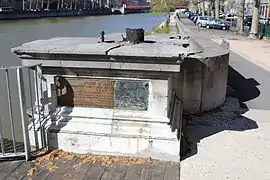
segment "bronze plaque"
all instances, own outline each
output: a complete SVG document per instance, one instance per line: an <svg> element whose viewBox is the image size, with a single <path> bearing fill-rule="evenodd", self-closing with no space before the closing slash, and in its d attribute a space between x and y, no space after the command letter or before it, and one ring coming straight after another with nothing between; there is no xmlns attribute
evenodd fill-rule
<svg viewBox="0 0 270 180"><path fill-rule="evenodd" d="M83 78L79 77L78 78L64 77L59 77L56 79L56 83L58 90L58 104L64 106L90 107L103 108L114 108L114 81L110 79L87 78Z"/></svg>

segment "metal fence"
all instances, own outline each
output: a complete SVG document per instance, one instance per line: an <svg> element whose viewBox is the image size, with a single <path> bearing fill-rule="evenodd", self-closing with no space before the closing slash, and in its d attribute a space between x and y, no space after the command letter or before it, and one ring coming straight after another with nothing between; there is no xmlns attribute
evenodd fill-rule
<svg viewBox="0 0 270 180"><path fill-rule="evenodd" d="M46 81L43 76L40 64L32 66L0 66L0 72L5 74L5 80L1 85L5 84L6 94L5 92L7 103L2 102L7 110L9 112L1 112L0 117L0 140L1 152L0 159L13 157L24 156L26 160L29 160L33 152L35 152L46 147L46 138L44 126L44 123L49 114L48 107L46 103L46 91L47 93ZM15 76L12 80L11 76Z"/></svg>
<svg viewBox="0 0 270 180"><path fill-rule="evenodd" d="M171 127L172 132L175 132L177 129L177 136L178 140L181 140L182 127L183 119L183 103L181 99L177 96L175 92L174 92L172 96L169 111L169 117L170 121L169 124Z"/></svg>
<svg viewBox="0 0 270 180"><path fill-rule="evenodd" d="M268 24L259 24L258 27L258 34L266 37L270 37L270 25Z"/></svg>

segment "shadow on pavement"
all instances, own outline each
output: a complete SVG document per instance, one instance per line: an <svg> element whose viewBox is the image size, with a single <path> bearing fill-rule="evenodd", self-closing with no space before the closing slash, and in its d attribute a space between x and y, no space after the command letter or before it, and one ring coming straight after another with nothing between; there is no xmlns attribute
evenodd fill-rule
<svg viewBox="0 0 270 180"><path fill-rule="evenodd" d="M228 78L228 82L227 97L225 103L220 107L210 111L201 114L189 115L184 116L185 126L183 130L184 137L182 138L181 145L181 161L198 153L198 143L203 139L211 136L226 130L231 131L245 131L258 128L258 126L256 122L242 115L249 110L247 106L243 103L245 102L258 97L260 95L260 91L256 86L260 85L256 80L252 79L247 79L231 67L229 67ZM221 141L216 143L222 143Z"/></svg>
<svg viewBox="0 0 270 180"><path fill-rule="evenodd" d="M238 98L238 100L242 103L243 103L256 98L260 95L260 92L257 86L260 85L254 78L247 79L234 69L230 66L229 65L228 74L228 87L230 87L232 91L233 89L232 96Z"/></svg>

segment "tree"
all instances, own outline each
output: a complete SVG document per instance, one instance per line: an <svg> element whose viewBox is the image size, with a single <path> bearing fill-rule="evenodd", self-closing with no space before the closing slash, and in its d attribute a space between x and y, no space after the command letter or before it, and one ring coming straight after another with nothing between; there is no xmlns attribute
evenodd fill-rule
<svg viewBox="0 0 270 180"><path fill-rule="evenodd" d="M218 19L219 19L220 7L220 0L215 0L215 18Z"/></svg>
<svg viewBox="0 0 270 180"><path fill-rule="evenodd" d="M237 17L238 15L237 24L237 29L238 33L243 34L244 32L244 23L245 7L245 0L239 0L241 1L237 1Z"/></svg>
<svg viewBox="0 0 270 180"><path fill-rule="evenodd" d="M260 0L253 0L253 10L252 21L251 28L249 36L251 38L257 38L258 31L259 17L259 16Z"/></svg>
<svg viewBox="0 0 270 180"><path fill-rule="evenodd" d="M202 1L201 4L202 16L205 16L205 1Z"/></svg>

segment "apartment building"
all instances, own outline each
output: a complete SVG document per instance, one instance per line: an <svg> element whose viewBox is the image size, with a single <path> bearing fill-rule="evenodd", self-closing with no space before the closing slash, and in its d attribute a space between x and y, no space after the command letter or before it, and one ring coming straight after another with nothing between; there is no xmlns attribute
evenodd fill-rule
<svg viewBox="0 0 270 180"><path fill-rule="evenodd" d="M263 17L269 18L270 16L270 0L261 0L260 7L260 16Z"/></svg>

